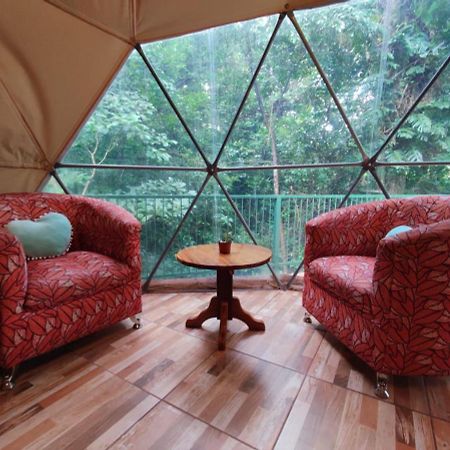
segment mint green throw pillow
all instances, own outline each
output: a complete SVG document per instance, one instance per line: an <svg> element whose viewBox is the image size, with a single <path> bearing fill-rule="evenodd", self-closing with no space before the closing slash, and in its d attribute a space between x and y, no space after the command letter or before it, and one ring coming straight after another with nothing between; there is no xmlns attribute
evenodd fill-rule
<svg viewBox="0 0 450 450"><path fill-rule="evenodd" d="M388 232L385 237L390 237L394 236L399 233L406 232L411 230L413 229L409 226L405 225L402 225L395 227Z"/></svg>
<svg viewBox="0 0 450 450"><path fill-rule="evenodd" d="M8 230L17 237L22 244L27 258L32 259L41 259L50 258L63 255L68 251L71 243L72 231L72 226L69 220L65 215L58 213L50 212L35 220L14 220L5 225Z"/></svg>

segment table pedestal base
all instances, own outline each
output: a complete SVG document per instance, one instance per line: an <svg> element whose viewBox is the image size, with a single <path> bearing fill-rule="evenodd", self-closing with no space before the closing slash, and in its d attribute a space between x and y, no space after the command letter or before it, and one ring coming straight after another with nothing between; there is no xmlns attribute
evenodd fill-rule
<svg viewBox="0 0 450 450"><path fill-rule="evenodd" d="M225 349L227 326L227 321L235 318L241 320L248 326L251 331L265 331L265 326L264 322L256 319L249 313L243 309L238 298L232 296L232 283L233 271L229 270L217 270L217 295L212 298L208 307L196 316L188 319L186 322L186 327L191 328L201 328L203 322L211 318L216 318L220 320L220 326L218 344L219 351Z"/></svg>

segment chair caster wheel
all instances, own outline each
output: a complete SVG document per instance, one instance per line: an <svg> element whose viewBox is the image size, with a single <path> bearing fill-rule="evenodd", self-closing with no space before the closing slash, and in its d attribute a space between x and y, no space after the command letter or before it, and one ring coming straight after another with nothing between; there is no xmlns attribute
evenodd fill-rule
<svg viewBox="0 0 450 450"><path fill-rule="evenodd" d="M377 380L375 390L375 395L380 398L383 399L389 399L390 396L388 390L387 386L388 382L388 376L386 375L377 373Z"/></svg>
<svg viewBox="0 0 450 450"><path fill-rule="evenodd" d="M141 328L142 326L141 318L137 316L133 316L129 318L133 323L133 329L135 329L136 330Z"/></svg>
<svg viewBox="0 0 450 450"><path fill-rule="evenodd" d="M0 390L5 391L12 391L15 387L15 377L17 370L17 366L14 367L0 370Z"/></svg>
<svg viewBox="0 0 450 450"><path fill-rule="evenodd" d="M306 312L305 313L304 317L303 319L304 323L312 324L312 320L310 314Z"/></svg>
<svg viewBox="0 0 450 450"><path fill-rule="evenodd" d="M383 399L389 399L389 393L387 390L387 389L377 386L375 389L375 395L380 398Z"/></svg>
<svg viewBox="0 0 450 450"><path fill-rule="evenodd" d="M10 391L14 390L15 386L15 385L14 381L10 380L6 380L8 381L4 381L2 385L2 390L6 391Z"/></svg>

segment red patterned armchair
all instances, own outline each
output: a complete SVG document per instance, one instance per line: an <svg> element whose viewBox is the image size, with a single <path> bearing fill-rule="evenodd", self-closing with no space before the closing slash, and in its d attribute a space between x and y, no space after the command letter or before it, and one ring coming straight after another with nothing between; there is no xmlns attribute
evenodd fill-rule
<svg viewBox="0 0 450 450"><path fill-rule="evenodd" d="M129 212L108 202L78 196L49 194L0 194L0 368L4 374L4 388L12 388L13 368L23 361L41 354L129 317L132 318L141 311L141 299L140 224ZM73 226L73 240L69 253L53 259L26 261L22 244L2 226L14 219L36 219L50 211L62 213L68 217ZM135 319L135 327L139 327L139 319Z"/></svg>
<svg viewBox="0 0 450 450"><path fill-rule="evenodd" d="M429 196L380 201L343 208L318 216L306 224L304 307L311 314L353 352L377 372L377 394L383 397L388 396L386 388L386 374L407 375L450 375L450 197ZM409 225L414 229L386 238L388 230L400 225Z"/></svg>

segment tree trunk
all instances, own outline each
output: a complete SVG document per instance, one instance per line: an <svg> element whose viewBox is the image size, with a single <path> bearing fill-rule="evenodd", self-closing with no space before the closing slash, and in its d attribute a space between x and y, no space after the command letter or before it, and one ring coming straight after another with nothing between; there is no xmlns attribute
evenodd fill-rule
<svg viewBox="0 0 450 450"><path fill-rule="evenodd" d="M259 109L263 118L264 124L268 130L271 149L271 157L273 165L278 165L278 154L275 130L273 120L274 115L273 112L273 106L275 102L273 102L270 108L270 113L267 114L257 80L255 79L254 88ZM280 219L280 248L282 267L283 273L287 273L287 256L284 227L282 217ZM279 169L273 169L273 190L275 195L280 195ZM250 73L251 72L252 62L252 48L247 34L246 34L247 60Z"/></svg>
<svg viewBox="0 0 450 450"><path fill-rule="evenodd" d="M274 127L274 123L273 104L270 109L270 113L267 113L264 107L263 99L257 81L255 81L254 87L259 109L262 115L264 124L268 130L271 149L272 164L277 166L279 162L275 128ZM283 273L287 273L287 255L284 225L281 216L280 223L280 248L282 267ZM273 190L275 195L280 195L279 169L273 169Z"/></svg>
<svg viewBox="0 0 450 450"><path fill-rule="evenodd" d="M114 140L110 142L109 146L105 149L105 152L101 160L97 162L96 157L98 151L100 146L100 139L97 133L96 135L96 142L94 148L91 150L87 149L90 155L92 165L93 164L102 164L106 159L109 154L116 145L116 143ZM93 180L94 180L97 169L92 167L91 174L85 184L82 190L81 195L86 195L89 188Z"/></svg>

